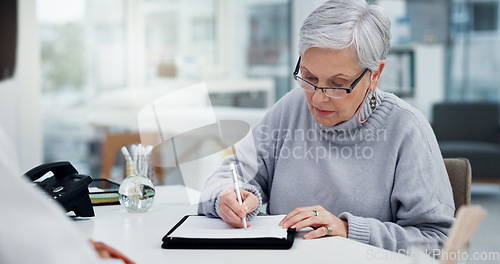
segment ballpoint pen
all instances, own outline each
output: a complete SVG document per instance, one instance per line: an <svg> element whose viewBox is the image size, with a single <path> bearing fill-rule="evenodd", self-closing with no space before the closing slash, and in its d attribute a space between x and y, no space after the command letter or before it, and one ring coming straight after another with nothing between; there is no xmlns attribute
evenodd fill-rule
<svg viewBox="0 0 500 264"><path fill-rule="evenodd" d="M239 205L241 206L242 204L242 200L237 178L236 171L234 163L230 163L230 170L231 170L233 175L233 179L234 189L235 189ZM245 216L242 220L244 228L247 229L247 225L246 218Z"/></svg>

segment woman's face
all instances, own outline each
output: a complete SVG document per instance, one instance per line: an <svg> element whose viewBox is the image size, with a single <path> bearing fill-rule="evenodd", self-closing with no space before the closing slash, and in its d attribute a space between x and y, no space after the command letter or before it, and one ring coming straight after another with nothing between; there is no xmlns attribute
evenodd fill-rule
<svg viewBox="0 0 500 264"><path fill-rule="evenodd" d="M335 84L340 83L348 84L347 87L351 84L363 73L364 69L360 68L353 57L351 51L347 49L339 50L320 48L310 48L302 55L300 66L301 75L304 79L309 80L318 87L335 87ZM333 126L341 123L349 119L353 116L364 97L368 89L375 90L381 72L386 62L382 61L376 73L367 72L351 92L344 98L331 98L326 96L322 90L318 89L313 93L305 91L305 94L309 109L318 123L327 126Z"/></svg>

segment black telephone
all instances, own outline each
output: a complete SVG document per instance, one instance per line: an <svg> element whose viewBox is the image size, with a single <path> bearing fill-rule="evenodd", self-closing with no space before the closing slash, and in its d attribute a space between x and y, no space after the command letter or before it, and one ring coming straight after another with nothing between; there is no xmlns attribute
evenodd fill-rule
<svg viewBox="0 0 500 264"><path fill-rule="evenodd" d="M76 216L89 217L94 217L94 212L89 195L88 186L92 181L92 177L79 174L69 161L60 161L43 164L32 169L25 173L25 176L29 177L31 181L35 181L43 176L48 172L52 172L55 176L44 179L44 180L36 184L65 208L67 212L73 211Z"/></svg>

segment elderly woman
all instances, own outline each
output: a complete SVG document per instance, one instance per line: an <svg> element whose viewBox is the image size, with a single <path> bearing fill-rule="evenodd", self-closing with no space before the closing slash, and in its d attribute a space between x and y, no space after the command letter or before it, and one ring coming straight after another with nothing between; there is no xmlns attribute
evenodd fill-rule
<svg viewBox="0 0 500 264"><path fill-rule="evenodd" d="M300 88L294 89L278 101L252 133L237 146L235 155L224 158L222 165L208 179L202 194L199 212L210 216L219 217L233 227L242 227L242 217L251 218L259 213L263 203L267 203L267 214L287 214L280 224L283 228L301 229L309 226L315 229L302 236L307 239L329 236L340 236L390 250L408 249L408 242L425 240L444 241L454 218L454 205L450 183L436 139L430 126L422 114L394 95L377 89L390 44L390 21L381 8L368 4L363 0L330 0L309 15L300 30L299 59L293 76ZM230 164L235 162L242 182L243 207L238 203L231 179Z"/></svg>

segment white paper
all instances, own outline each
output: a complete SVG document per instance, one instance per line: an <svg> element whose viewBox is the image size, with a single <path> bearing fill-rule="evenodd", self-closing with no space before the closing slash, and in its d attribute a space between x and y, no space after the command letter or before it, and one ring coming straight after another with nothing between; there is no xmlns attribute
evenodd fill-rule
<svg viewBox="0 0 500 264"><path fill-rule="evenodd" d="M278 224L286 215L273 215L271 216L258 216L252 219L252 225L245 230L244 228L234 228L230 226L222 220L218 218L211 218L204 216L189 216L169 237L192 238L200 238L204 239L211 238L287 238L287 229L284 229Z"/></svg>
<svg viewBox="0 0 500 264"><path fill-rule="evenodd" d="M94 193L103 192L106 191L102 189L97 187L88 187L89 191L89 193Z"/></svg>

